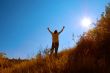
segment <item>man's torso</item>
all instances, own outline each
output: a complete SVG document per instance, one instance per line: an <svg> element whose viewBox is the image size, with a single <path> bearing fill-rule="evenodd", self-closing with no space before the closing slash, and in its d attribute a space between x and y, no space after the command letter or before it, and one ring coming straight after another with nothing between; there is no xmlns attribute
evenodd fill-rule
<svg viewBox="0 0 110 73"><path fill-rule="evenodd" d="M58 35L60 34L56 33L54 34L53 32L52 34L52 42L54 43L59 42L59 36Z"/></svg>

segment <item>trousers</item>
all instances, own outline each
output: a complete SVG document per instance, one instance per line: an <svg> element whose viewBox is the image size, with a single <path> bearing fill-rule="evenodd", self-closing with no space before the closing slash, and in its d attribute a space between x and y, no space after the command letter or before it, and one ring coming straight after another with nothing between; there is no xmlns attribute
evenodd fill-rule
<svg viewBox="0 0 110 73"><path fill-rule="evenodd" d="M57 55L59 44L59 42L55 42L57 43L52 43L51 51L51 55L55 49L55 55Z"/></svg>

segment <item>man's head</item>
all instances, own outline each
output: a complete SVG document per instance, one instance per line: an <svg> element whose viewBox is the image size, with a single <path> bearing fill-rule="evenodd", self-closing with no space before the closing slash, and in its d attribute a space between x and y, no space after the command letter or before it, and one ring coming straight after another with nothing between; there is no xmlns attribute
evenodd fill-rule
<svg viewBox="0 0 110 73"><path fill-rule="evenodd" d="M58 33L56 29L54 32L54 34Z"/></svg>

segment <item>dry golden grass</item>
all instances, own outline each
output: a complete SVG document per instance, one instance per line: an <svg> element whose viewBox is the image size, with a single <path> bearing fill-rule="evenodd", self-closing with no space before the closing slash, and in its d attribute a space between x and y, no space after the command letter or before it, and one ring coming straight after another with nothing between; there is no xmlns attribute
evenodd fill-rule
<svg viewBox="0 0 110 73"><path fill-rule="evenodd" d="M63 71L67 62L68 62L68 52L64 51L63 50L60 54L59 52L57 59L56 56L55 58L53 54L53 56L46 55L44 58L42 55L34 59L24 61L18 62L20 63L14 62L16 63L9 62L9 60L8 59L0 60L1 62L0 63L3 63L0 65L4 65L3 69L1 66L0 69L1 72L0 73L61 73L61 71ZM5 67L5 66L9 65L7 64L11 64L11 66ZM15 60L18 61L20 60ZM6 63L7 65L5 65Z"/></svg>

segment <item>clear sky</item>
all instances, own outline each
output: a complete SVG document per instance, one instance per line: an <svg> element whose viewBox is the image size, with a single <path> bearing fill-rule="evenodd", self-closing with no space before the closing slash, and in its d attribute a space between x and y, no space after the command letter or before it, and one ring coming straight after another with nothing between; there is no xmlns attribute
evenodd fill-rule
<svg viewBox="0 0 110 73"><path fill-rule="evenodd" d="M46 47L50 48L51 46L51 34L47 31L47 27L51 27L50 28L53 32L56 28L59 32L61 30L64 25L65 27L65 29L63 33L59 36L60 38L60 44L59 51L60 51L66 48L73 47L74 45L74 43L72 35L74 34L75 36L76 37L86 31L87 31L87 28L81 26L81 21L84 17L88 17L94 22L98 19L96 18L100 18L100 14L105 10L105 6L110 0L0 0L0 52L5 52L9 58L30 58L35 56L39 50L42 50L46 48Z"/></svg>

